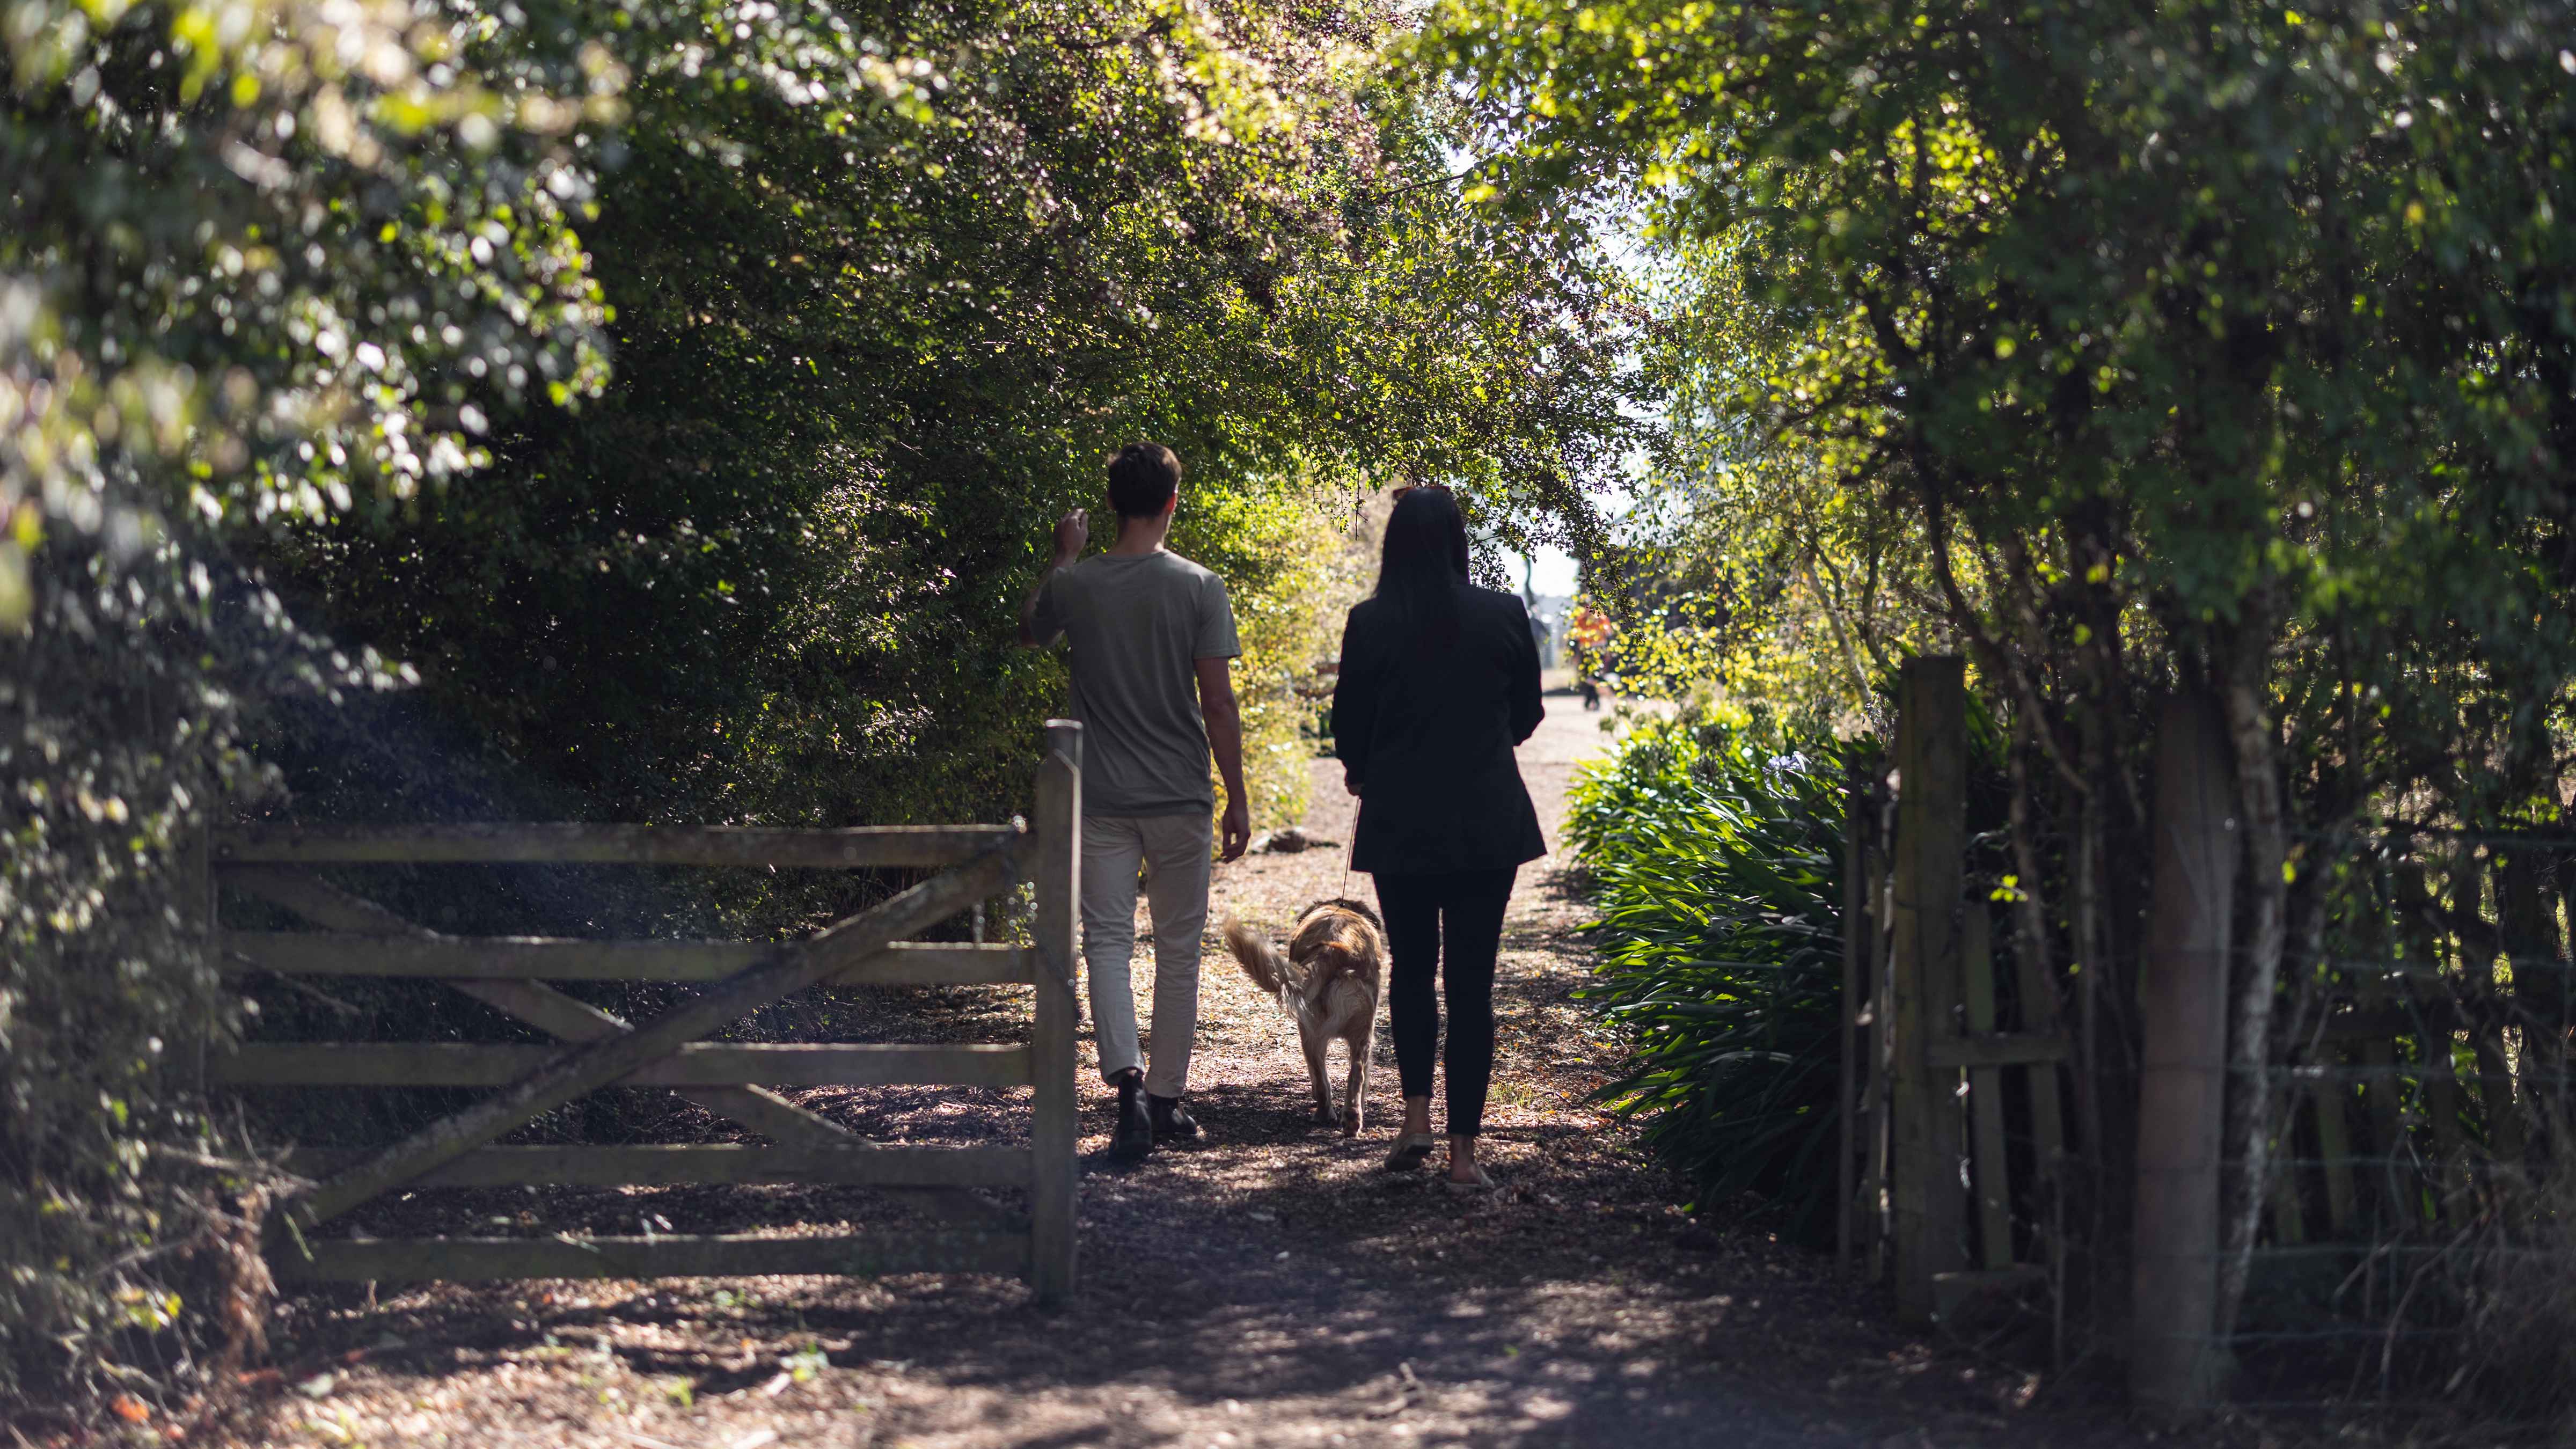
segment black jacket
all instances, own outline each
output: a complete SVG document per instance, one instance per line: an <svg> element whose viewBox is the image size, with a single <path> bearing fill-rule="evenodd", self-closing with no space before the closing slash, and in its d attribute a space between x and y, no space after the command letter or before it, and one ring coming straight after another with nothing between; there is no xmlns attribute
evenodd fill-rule
<svg viewBox="0 0 2576 1449"><path fill-rule="evenodd" d="M1532 734L1542 717L1538 654L1527 614L1518 598L1461 584L1459 637L1447 646L1433 646L1393 620L1386 604L1371 598L1348 615L1333 706L1336 754L1362 789L1352 868L1373 873L1415 873L1499 869L1543 856L1547 850L1512 748Z"/></svg>

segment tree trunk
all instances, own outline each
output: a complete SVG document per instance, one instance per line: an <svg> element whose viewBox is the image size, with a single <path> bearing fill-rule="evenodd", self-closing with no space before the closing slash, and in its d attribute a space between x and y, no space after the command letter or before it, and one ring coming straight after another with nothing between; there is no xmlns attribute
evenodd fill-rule
<svg viewBox="0 0 2576 1449"><path fill-rule="evenodd" d="M2238 970L2230 1030L2227 1144L2234 1165L2227 1182L2215 1331L2222 1336L2232 1333L2244 1294L2271 1171L2272 1100L2269 1054L2273 1010L2287 935L2287 833L2276 730L2268 703L2269 632L2250 621L2242 623L2222 694L2237 783L2247 871L2246 940Z"/></svg>

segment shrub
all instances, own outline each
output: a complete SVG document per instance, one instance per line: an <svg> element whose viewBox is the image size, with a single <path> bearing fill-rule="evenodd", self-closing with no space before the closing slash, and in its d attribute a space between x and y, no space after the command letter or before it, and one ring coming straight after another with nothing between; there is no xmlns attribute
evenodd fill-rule
<svg viewBox="0 0 2576 1449"><path fill-rule="evenodd" d="M300 673L334 690L361 682L286 625L262 591L204 563L197 538L177 539L128 557L77 535L50 542L27 586L25 628L0 627L0 1423L34 1424L38 1407L79 1419L110 1397L178 1398L190 1374L255 1346L261 1267L243 1251L238 1141L200 1107L205 1057L233 1039L241 997L227 990L189 917L204 904L206 883L189 856L210 800L251 798L267 777L240 747L247 698L289 696Z"/></svg>
<svg viewBox="0 0 2576 1449"><path fill-rule="evenodd" d="M1622 1117L1643 1120L1646 1141L1714 1200L1755 1193L1789 1236L1815 1243L1831 1236L1839 1110L1837 1035L1841 979L1841 874L1847 764L1866 746L1824 739L1789 742L1763 728L1688 716L1642 724L1614 757L1577 781L1568 832L1593 879L1602 962L1585 997L1631 1034L1637 1054L1630 1070L1600 1094Z"/></svg>

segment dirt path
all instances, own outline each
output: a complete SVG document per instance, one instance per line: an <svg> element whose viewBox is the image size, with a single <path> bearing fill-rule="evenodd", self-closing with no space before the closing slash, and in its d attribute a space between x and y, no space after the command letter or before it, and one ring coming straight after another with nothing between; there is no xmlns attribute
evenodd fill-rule
<svg viewBox="0 0 2576 1449"><path fill-rule="evenodd" d="M370 1305L355 1292L298 1299L281 1328L288 1374L243 1434L245 1443L759 1449L765 1446L1240 1446L1341 1444L1878 1446L2131 1443L2117 1426L2039 1396L2021 1374L1930 1351L1887 1328L1878 1304L1812 1256L1685 1218L1676 1189L1587 1098L1617 1053L1570 995L1585 971L1580 907L1553 857L1524 871L1510 911L1499 990L1500 1053L1487 1155L1506 1192L1464 1204L1423 1175L1379 1172L1398 1089L1383 1031L1369 1131L1355 1143L1310 1122L1293 1029L1218 951L1209 952L1193 1103L1212 1140L1121 1174L1105 1168L1106 1097L1086 1111L1081 1299L1064 1313L1038 1315L1015 1284L967 1278L734 1280L419 1288ZM882 1217L860 1194L784 1189L765 1194L661 1193L547 1208L547 1228L580 1221L629 1232L641 1211L699 1230ZM928 1091L810 1097L856 1128L917 1141L991 1140L1006 1104ZM1213 913L1280 925L1311 899L1343 891L1341 849L1252 858L1219 871ZM1573 766L1605 745L1595 717L1557 696L1522 764L1553 842ZM961 1033L1004 1036L1020 1005L994 992L943 1001ZM1351 808L1327 762L1319 762L1311 831L1346 842Z"/></svg>

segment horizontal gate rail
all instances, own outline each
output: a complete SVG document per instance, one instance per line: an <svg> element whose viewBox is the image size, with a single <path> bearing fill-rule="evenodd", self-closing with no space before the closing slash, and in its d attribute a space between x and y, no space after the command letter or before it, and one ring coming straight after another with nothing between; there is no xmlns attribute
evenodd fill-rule
<svg viewBox="0 0 2576 1449"><path fill-rule="evenodd" d="M503 1239L313 1240L309 1257L291 1252L273 1256L275 1276L284 1281L482 1281L528 1279L724 1277L800 1274L877 1275L922 1272L971 1272L1024 1276L1031 1272L1031 1239L1027 1233L934 1231L818 1237L699 1236Z"/></svg>
<svg viewBox="0 0 2576 1449"><path fill-rule="evenodd" d="M261 825L210 831L205 924L222 970L294 977L405 977L439 982L559 1041L549 1046L434 1042L252 1043L208 1064L213 1081L229 1087L487 1088L484 1098L382 1150L293 1152L289 1166L319 1183L282 1204L287 1230L272 1237L270 1261L282 1281L977 1271L1025 1275L1042 1303L1060 1301L1073 1288L1076 1161L1073 893L1078 876L1080 725L1051 721L1034 825L790 829L571 824L376 827ZM805 940L778 943L450 936L428 930L313 873L317 867L511 863L840 869L919 868L937 873ZM862 1235L390 1240L318 1237L317 1226L397 1188L634 1187L816 1183L879 1188L932 1209L955 1227ZM1029 1044L731 1043L703 1038L811 986L1035 985L1035 1020ZM873 1143L767 1088L822 1085L1035 1088L1028 1146L938 1147ZM666 1087L772 1144L494 1146L545 1112L606 1087ZM932 943L905 940L1026 881L1035 886L1036 938L1030 946ZM545 984L551 981L701 983L705 988L650 1020L631 1023ZM213 915L216 884L271 902L320 929L225 931ZM1031 1210L1018 1216L973 1195L973 1189L1026 1189Z"/></svg>
<svg viewBox="0 0 2576 1449"><path fill-rule="evenodd" d="M841 869L958 866L1018 835L1011 826L895 826L830 829L514 823L401 826L251 825L216 829L211 844L213 864L600 864Z"/></svg>
<svg viewBox="0 0 2576 1449"><path fill-rule="evenodd" d="M295 1200L290 1209L307 1225L329 1219L560 1106L616 1081L765 1006L820 982L896 940L927 928L1000 891L1016 874L1015 852L1000 848L834 925L802 948L788 949L625 1033L591 1040L554 1055L528 1076L412 1136Z"/></svg>
<svg viewBox="0 0 2576 1449"><path fill-rule="evenodd" d="M453 979L692 982L716 981L736 973L781 948L758 942L633 940L617 941L530 937L410 937L321 932L227 931L222 939L227 970L255 969L283 975L431 977ZM1036 969L1027 947L899 942L827 980L826 985L1032 985Z"/></svg>
<svg viewBox="0 0 2576 1449"><path fill-rule="evenodd" d="M815 1044L725 1044L691 1043L601 1084L626 1086L740 1086L910 1085L1009 1088L1030 1085L1028 1048L1019 1045ZM225 1086L505 1087L567 1057L566 1047L440 1043L249 1044L209 1063L210 1080Z"/></svg>
<svg viewBox="0 0 2576 1449"><path fill-rule="evenodd" d="M251 866L226 870L225 881L330 930L435 938L434 934L369 901L349 894L308 873L287 867ZM538 981L450 979L443 984L515 1020L567 1041L585 1041L628 1031L627 1023ZM783 1144L833 1146L855 1140L854 1134L760 1087L674 1088L674 1095ZM978 1200L951 1194L948 1205L962 1208Z"/></svg>
<svg viewBox="0 0 2576 1449"><path fill-rule="evenodd" d="M873 1186L1024 1188L1031 1170L1031 1153L1026 1147L959 1147L891 1146L858 1142L830 1148L765 1147L748 1145L509 1146L478 1149L413 1180L415 1187L493 1187L535 1185L603 1187L794 1183ZM286 1169L307 1176L327 1175L363 1159L363 1152L306 1149L288 1155Z"/></svg>

